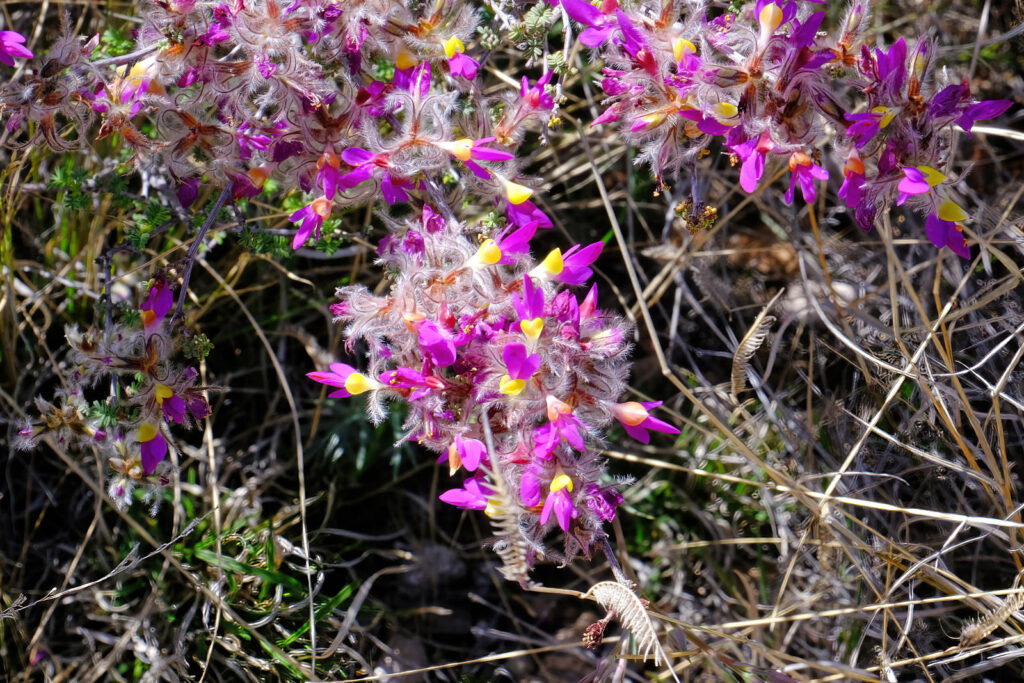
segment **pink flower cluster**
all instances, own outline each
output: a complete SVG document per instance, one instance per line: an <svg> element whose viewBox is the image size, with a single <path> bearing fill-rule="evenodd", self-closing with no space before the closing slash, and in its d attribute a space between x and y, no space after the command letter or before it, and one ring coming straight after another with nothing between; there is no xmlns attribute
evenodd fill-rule
<svg viewBox="0 0 1024 683"><path fill-rule="evenodd" d="M596 284L580 299L564 285L584 285L604 243L553 250L537 263L529 255L530 242L539 227L536 220L513 223L478 245L469 239L460 223L445 219L426 204L417 220L401 224L379 250L392 282L387 294L379 297L360 285L341 288L333 310L346 326L347 349L361 342L367 347L366 371L341 362L308 377L334 388L331 398L367 394L370 417L378 423L384 416L383 399L405 400L409 407L405 436L438 453L452 475L466 471L464 483L441 494L443 502L515 520L504 528L517 538L498 538L506 546L520 545L531 550L521 559L531 564L536 553L566 561L589 549L622 500L594 448L606 428L616 421L631 435L646 443L651 430L673 434L679 431L650 413L659 403L620 402L628 374L629 329L625 321L598 309ZM546 550L544 540L554 528L561 529L565 551Z"/></svg>
<svg viewBox="0 0 1024 683"><path fill-rule="evenodd" d="M18 447L31 448L44 436L51 436L62 446L92 445L105 457L113 472L108 493L122 509L131 503L134 489L143 485L148 500L155 506L159 499L155 494L160 486L167 483L167 457L171 425L188 427L211 414L203 387L196 387L198 373L194 367L182 367L170 359L176 348L168 329L166 318L174 303L172 292L164 279L156 278L139 310L140 326L114 324L107 331L67 329L67 337L72 349L70 374L63 383L69 390L59 395L56 404L37 398L38 419L21 427ZM115 378L115 394L104 410L97 410L86 401L85 390L108 376Z"/></svg>
<svg viewBox="0 0 1024 683"><path fill-rule="evenodd" d="M597 8L585 0L556 0L583 29L578 41L599 51L606 64L602 86L607 98L606 107L594 124L619 122L625 138L643 150L642 157L662 179L686 162L692 162L717 139L740 165L740 184L746 192L756 191L773 159L786 164L790 175L785 200L791 204L798 189L807 204L816 200L816 182L830 179L822 160L825 143L834 131L836 151L844 158L839 196L865 231L871 228L877 215L905 201L926 216L926 235L938 249L947 246L965 259L970 253L960 225L969 215L955 202L946 163L953 124L969 133L975 121L1002 115L1011 101L974 101L966 81L937 89L932 83L933 42L921 38L911 50L901 37L888 50L868 48L861 40L870 13L867 0L852 1L836 31L822 31L825 12L819 0L761 0L743 5L740 11L707 18L706 3L694 1L661 3L636 2L620 5L614 0L605 0Z"/></svg>
<svg viewBox="0 0 1024 683"><path fill-rule="evenodd" d="M440 182L447 176L481 200L528 212L531 189L519 182L515 151L531 120L546 122L555 104L547 89L552 73L546 72L532 85L524 76L521 89L485 96L474 83L480 66L466 48L479 19L470 1L408 3L389 0L232 0L219 3L172 0L145 4L134 53L119 58L95 59L98 37L86 41L64 35L39 72L0 86L0 108L9 131L31 133L15 144L46 143L61 152L92 138L91 128L98 119L100 138L115 134L135 152L134 158L168 169L183 207L195 202L201 181L232 188L235 199L257 195L271 177L284 193L299 189L309 195L307 203L289 217L295 226L294 248L319 235L327 218L340 209L375 204L381 196L389 205L412 200L458 204L451 187ZM3 49L24 57L14 42L4 37ZM155 125L155 137L142 133L146 120ZM393 67L393 75L381 79L381 64ZM468 98L473 107L459 106Z"/></svg>

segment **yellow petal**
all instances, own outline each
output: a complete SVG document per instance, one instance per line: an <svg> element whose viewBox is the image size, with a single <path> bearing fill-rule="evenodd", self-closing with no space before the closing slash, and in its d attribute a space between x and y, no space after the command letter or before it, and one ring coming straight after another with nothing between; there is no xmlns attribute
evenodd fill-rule
<svg viewBox="0 0 1024 683"><path fill-rule="evenodd" d="M525 380L519 379L513 381L509 375L504 375L500 381L499 388L500 393L510 396L518 395L525 387Z"/></svg>
<svg viewBox="0 0 1024 683"><path fill-rule="evenodd" d="M573 491L573 483L570 477L564 473L556 476L552 481L549 488L552 493L562 489L566 489L569 491Z"/></svg>
<svg viewBox="0 0 1024 683"><path fill-rule="evenodd" d="M474 261L482 265L491 265L497 263L502 258L502 254L494 239L487 239L481 245L473 258Z"/></svg>
<svg viewBox="0 0 1024 683"><path fill-rule="evenodd" d="M396 67L401 70L409 69L417 65L417 61L409 51L403 48L401 49L396 57Z"/></svg>
<svg viewBox="0 0 1024 683"><path fill-rule="evenodd" d="M926 181L931 188L945 181L948 178L943 173L927 165L916 166L917 168L924 176Z"/></svg>
<svg viewBox="0 0 1024 683"><path fill-rule="evenodd" d="M494 518L502 513L501 502L497 496L493 496L487 500L487 504L484 510L485 515Z"/></svg>
<svg viewBox="0 0 1024 683"><path fill-rule="evenodd" d="M140 426L138 430L138 438L140 442L148 442L154 439L157 435L157 429L152 425L147 423Z"/></svg>
<svg viewBox="0 0 1024 683"><path fill-rule="evenodd" d="M517 205L522 203L529 199L533 195L533 190L520 184L507 180L503 180L504 187L508 201L513 205Z"/></svg>
<svg viewBox="0 0 1024 683"><path fill-rule="evenodd" d="M528 339L533 340L538 339L543 329L544 325L543 319L539 317L529 320L521 321L520 326L521 330Z"/></svg>
<svg viewBox="0 0 1024 683"><path fill-rule="evenodd" d="M680 62L683 58L685 54L696 54L696 46L690 41L684 38L677 38L673 43L673 55L676 62Z"/></svg>
<svg viewBox="0 0 1024 683"><path fill-rule="evenodd" d="M450 151L453 155L462 161L467 161L471 158L471 154L473 146L473 140L466 138L462 138L451 144Z"/></svg>
<svg viewBox="0 0 1024 683"><path fill-rule="evenodd" d="M969 216L964 209L952 201L947 199L940 206L937 212L938 217L942 220L946 221L955 222L966 220Z"/></svg>
<svg viewBox="0 0 1024 683"><path fill-rule="evenodd" d="M761 28L762 34L771 34L781 25L783 17L783 13L780 7L774 3L769 3L762 8L759 15L759 23Z"/></svg>
<svg viewBox="0 0 1024 683"><path fill-rule="evenodd" d="M718 118L727 118L725 119L734 118L738 113L738 107L734 104L730 102L719 102L712 107L714 115Z"/></svg>
<svg viewBox="0 0 1024 683"><path fill-rule="evenodd" d="M345 379L344 387L350 394L355 395L365 392L374 388L374 384L364 375L357 372L353 372Z"/></svg>
<svg viewBox="0 0 1024 683"><path fill-rule="evenodd" d="M457 36L453 36L444 41L444 48L445 54L448 59L452 59L456 53L462 53L465 51L465 47L462 41Z"/></svg>
<svg viewBox="0 0 1024 683"><path fill-rule="evenodd" d="M556 248L548 254L535 270L543 271L545 274L558 275L564 270L564 263L560 249Z"/></svg>
<svg viewBox="0 0 1024 683"><path fill-rule="evenodd" d="M163 401L174 396L173 391L170 387L161 384L157 386L155 392L155 396L157 401L162 404Z"/></svg>

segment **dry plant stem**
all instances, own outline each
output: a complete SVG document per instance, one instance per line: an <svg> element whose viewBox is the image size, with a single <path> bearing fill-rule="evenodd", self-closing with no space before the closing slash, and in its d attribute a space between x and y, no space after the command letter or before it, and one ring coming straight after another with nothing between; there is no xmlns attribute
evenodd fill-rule
<svg viewBox="0 0 1024 683"><path fill-rule="evenodd" d="M689 401L700 409L708 418L712 425L734 444L743 455L756 465L764 470L766 474L779 484L788 486L799 493L795 494L799 501L813 511L817 511L817 505L807 497L801 487L787 474L772 467L753 452L747 444L731 430L719 416L693 393L669 366L648 307L644 305L640 310L662 373L680 392ZM581 124L570 116L564 115L578 130L586 153L592 164L592 171L623 258L630 282L639 301L643 301L643 290L639 283L634 266L630 258L630 251L619 225L602 179L593 163L593 157L588 140Z"/></svg>
<svg viewBox="0 0 1024 683"><path fill-rule="evenodd" d="M284 372L268 340L252 314L235 291L216 270L200 258L200 262L207 271L229 294L246 317L265 349L277 375L283 392L289 405L295 441L299 489L299 501L303 550L309 603L310 667L309 673L311 680L317 680L316 667L316 622L312 567L310 563L311 558L308 535L306 490L304 466L304 455L297 406ZM232 613L224 612L230 617ZM211 215L216 215L216 210Z"/></svg>
<svg viewBox="0 0 1024 683"><path fill-rule="evenodd" d="M181 285L172 320L178 320L182 318L184 302L187 295L189 282L196 257L205 236L214 223L221 208L232 192L232 183L229 182L220 192L204 222L195 237L186 255L186 263Z"/></svg>
<svg viewBox="0 0 1024 683"><path fill-rule="evenodd" d="M298 671L304 671L304 665L279 648L256 629L250 628L248 623L226 603L222 597L203 582L195 579L194 575L184 567L168 546L161 544L150 534L148 530L126 512L118 508L114 502L108 498L102 486L88 476L74 460L50 440L43 440L69 469L75 473L109 508L115 511L128 526L144 540L154 548L184 577L211 601L224 611L225 615L235 623L246 630L261 643L264 648L282 661L286 661Z"/></svg>

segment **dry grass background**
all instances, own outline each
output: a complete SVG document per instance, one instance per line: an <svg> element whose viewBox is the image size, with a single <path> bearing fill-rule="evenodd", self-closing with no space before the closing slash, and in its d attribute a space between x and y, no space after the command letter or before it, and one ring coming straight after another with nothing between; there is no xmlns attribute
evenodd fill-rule
<svg viewBox="0 0 1024 683"><path fill-rule="evenodd" d="M894 216L862 235L824 192L815 206L786 207L777 184L745 197L726 158L706 160L696 183L719 220L692 237L673 209L691 190L687 177L660 196L613 132L576 126L596 116L595 66L573 51L579 74L567 83L562 125L529 159L562 242L614 235L599 265L605 305L627 311L637 322L633 391L662 400L682 435L649 448L620 438L608 442L612 472L637 477L612 533L623 567L650 605L664 648L680 680L918 681L1021 680L1024 674L1024 603L1020 467L1024 464L1024 237L1019 219L1024 191L1019 106L1010 111L1007 128L981 125L955 143L956 167L975 166L965 188L975 208L971 262L933 249L917 226ZM579 647L581 633L604 612L577 596L611 575L605 562L540 568L535 578L564 592L526 592L499 579L480 520L435 503L443 481L431 459L410 446L392 447L402 419L373 430L359 409L324 402L301 375L341 347L326 306L339 281L379 282L368 244L378 237L371 213L345 216L343 248L281 257L240 246L238 217L275 235L287 232L286 211L261 199L220 222L197 259L187 320L216 344L201 368L204 383L221 385L209 424L172 455L180 470L155 518L140 505L121 513L105 498L105 471L96 458L45 446L33 452L11 452L9 439L34 396L53 394L66 323L91 324L104 282L96 264L132 217L97 189L86 211L67 211L47 181L61 160L34 150L0 155L0 213L4 236L0 374L6 439L0 447L0 662L9 680L292 680L308 676L314 650L316 675L326 680L485 681L641 680L661 673L629 656L631 640L613 627L596 653ZM876 5L877 36L935 34L952 78L968 76L978 97L1024 99L1020 9L1003 2L899 0ZM37 54L43 52L62 8L85 32L132 25L130 2L0 4L5 27L25 32ZM183 257L193 235L174 227L156 251L114 257L114 294ZM732 358L771 301L767 334L735 382ZM489 60L485 82L502 89L519 76L511 53L499 49ZM72 157L88 173L97 173L112 150L99 146Z"/></svg>

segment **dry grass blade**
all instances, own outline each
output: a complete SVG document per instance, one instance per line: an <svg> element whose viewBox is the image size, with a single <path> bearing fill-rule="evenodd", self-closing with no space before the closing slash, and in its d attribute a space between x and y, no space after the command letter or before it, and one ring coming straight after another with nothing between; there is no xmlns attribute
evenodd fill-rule
<svg viewBox="0 0 1024 683"><path fill-rule="evenodd" d="M630 631L636 640L636 647L638 654L645 658L648 654L653 653L655 665L660 667L664 661L667 665L668 659L658 639L652 622L643 603L633 591L624 585L614 581L603 581L592 586L582 597L592 599L609 612L613 612L622 627ZM674 671L670 669L673 679L677 680Z"/></svg>
<svg viewBox="0 0 1024 683"><path fill-rule="evenodd" d="M731 392L734 399L738 401L738 395L744 391L746 383L746 371L754 354L766 338L770 327L776 320L775 316L768 315L769 312L785 291L783 287L761 311L738 345L733 358L731 376Z"/></svg>

